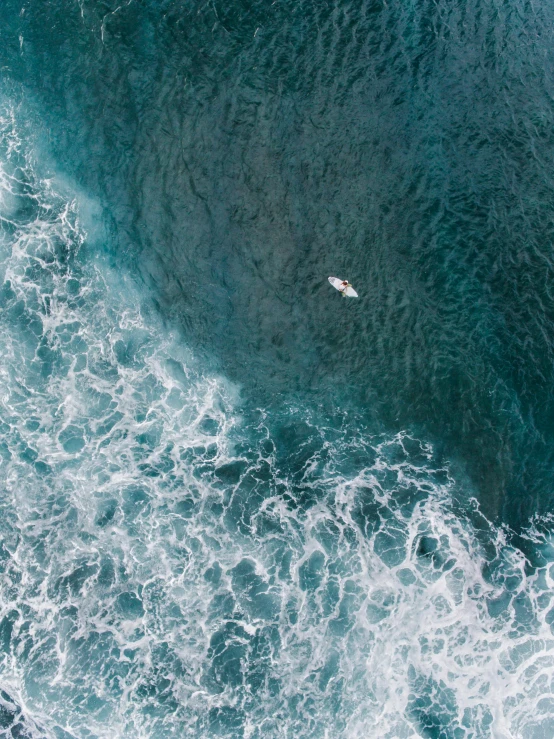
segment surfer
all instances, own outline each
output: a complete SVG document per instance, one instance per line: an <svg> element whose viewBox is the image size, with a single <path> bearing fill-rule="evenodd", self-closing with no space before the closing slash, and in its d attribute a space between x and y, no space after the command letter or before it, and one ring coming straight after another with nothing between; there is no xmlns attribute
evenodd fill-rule
<svg viewBox="0 0 554 739"><path fill-rule="evenodd" d="M357 298L358 295L351 285L348 280L330 276L328 279L331 284L334 288L340 292L343 297L353 297Z"/></svg>

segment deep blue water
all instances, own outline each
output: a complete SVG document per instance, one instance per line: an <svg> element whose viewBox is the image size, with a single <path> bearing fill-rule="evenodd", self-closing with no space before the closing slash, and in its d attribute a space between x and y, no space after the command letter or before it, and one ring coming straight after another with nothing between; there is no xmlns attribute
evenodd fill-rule
<svg viewBox="0 0 554 739"><path fill-rule="evenodd" d="M171 738L288 739L548 739L554 735L554 518L554 7L544 2L353 2L129 0L3 0L0 17L0 735L38 739ZM361 298L344 301L326 282L330 273L351 279Z"/></svg>

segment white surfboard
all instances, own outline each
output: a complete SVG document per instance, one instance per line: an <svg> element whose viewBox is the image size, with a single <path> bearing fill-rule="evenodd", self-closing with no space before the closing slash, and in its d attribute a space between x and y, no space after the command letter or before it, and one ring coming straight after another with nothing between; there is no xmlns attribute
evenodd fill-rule
<svg viewBox="0 0 554 739"><path fill-rule="evenodd" d="M344 295L351 297L358 297L358 294L350 284L346 289L342 289L342 284L343 280L331 276L327 278L331 284Z"/></svg>

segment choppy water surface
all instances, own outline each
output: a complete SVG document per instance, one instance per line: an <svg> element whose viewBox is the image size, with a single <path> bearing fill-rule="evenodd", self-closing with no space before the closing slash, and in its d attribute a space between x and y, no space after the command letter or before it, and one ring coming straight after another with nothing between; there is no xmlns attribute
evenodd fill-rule
<svg viewBox="0 0 554 739"><path fill-rule="evenodd" d="M537 739L554 735L554 549L552 537L553 387L552 205L554 12L546 4L287 2L54 2L43 4L7 0L0 10L0 722L5 736L41 738L204 737ZM327 285L327 274L350 277L362 297L344 301Z"/></svg>

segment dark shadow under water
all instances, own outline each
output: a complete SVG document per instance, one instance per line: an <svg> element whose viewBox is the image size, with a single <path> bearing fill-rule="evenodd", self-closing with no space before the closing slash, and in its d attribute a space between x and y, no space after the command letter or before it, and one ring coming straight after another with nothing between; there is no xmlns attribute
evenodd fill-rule
<svg viewBox="0 0 554 739"><path fill-rule="evenodd" d="M296 402L354 409L370 422L392 430L411 427L430 438L470 474L486 514L518 526L532 514L550 509L554 440L552 200L554 136L552 22L549 7L533 12L522 2L500 11L475 1L459 6L423 2L405 9L374 3L212 3L71 3L61 0L40 8L6 2L0 56L5 79L21 83L36 99L45 141L58 166L104 204L114 261L133 268L153 289L163 314L183 328L186 340L242 386L249 403L258 406ZM329 274L350 278L361 295L358 301L342 300L326 281Z"/></svg>

